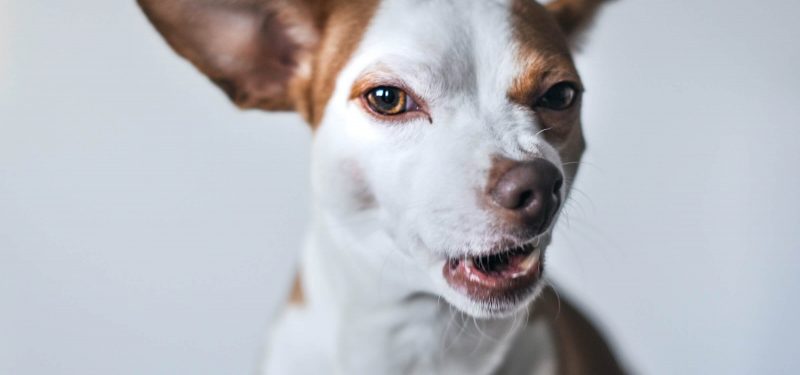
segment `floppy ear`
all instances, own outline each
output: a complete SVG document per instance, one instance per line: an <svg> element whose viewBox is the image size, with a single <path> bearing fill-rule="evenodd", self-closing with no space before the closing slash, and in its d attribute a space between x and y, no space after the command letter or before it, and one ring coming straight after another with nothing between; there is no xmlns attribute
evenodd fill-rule
<svg viewBox="0 0 800 375"><path fill-rule="evenodd" d="M569 40L573 42L579 39L582 33L590 26L600 7L610 0L555 0L546 4L546 7L555 18L560 27Z"/></svg>
<svg viewBox="0 0 800 375"><path fill-rule="evenodd" d="M242 108L257 108L269 110L297 110L310 72L311 61L318 39L318 22L311 0L137 0L151 22L176 52L187 59L225 92L235 104Z"/></svg>

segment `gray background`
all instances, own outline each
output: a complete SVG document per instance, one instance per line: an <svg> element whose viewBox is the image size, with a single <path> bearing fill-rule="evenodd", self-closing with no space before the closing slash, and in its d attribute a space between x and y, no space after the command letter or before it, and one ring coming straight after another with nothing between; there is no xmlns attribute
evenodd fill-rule
<svg viewBox="0 0 800 375"><path fill-rule="evenodd" d="M308 215L308 151L311 134L296 116L236 111L221 94L187 64L173 55L131 1L0 1L0 374L249 374L254 367L271 317L283 297ZM601 320L630 365L646 374L787 374L800 372L800 307L796 295L800 278L799 142L800 32L797 1L629 0L616 2L604 12L578 62L588 88L583 119L590 147L566 220L561 222L550 260L551 277Z"/></svg>

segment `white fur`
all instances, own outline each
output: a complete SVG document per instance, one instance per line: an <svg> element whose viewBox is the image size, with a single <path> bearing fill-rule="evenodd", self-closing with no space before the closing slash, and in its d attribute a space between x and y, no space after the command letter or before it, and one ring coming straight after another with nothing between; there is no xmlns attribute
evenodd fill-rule
<svg viewBox="0 0 800 375"><path fill-rule="evenodd" d="M513 305L491 306L475 302L448 286L441 273L446 257L483 253L503 240L520 241L496 230L493 217L481 207L478 198L485 185L493 154L515 159L546 158L561 167L558 153L536 133L541 130L527 111L509 102L505 93L521 69L515 59L516 46L510 31L509 4L504 1L431 1L384 0L358 49L342 71L315 138L312 165L315 214L301 268L307 301L304 307L293 307L282 314L268 350L266 374L495 374L525 328L526 307L534 295ZM357 101L348 99L353 82L361 75L379 67L388 68L428 103L432 124L424 118L401 124L384 123L365 113ZM537 374L552 368L550 336L545 327L526 335L526 350L541 354ZM373 197L375 203L366 208L363 199L365 191ZM545 246L549 236L542 237Z"/></svg>

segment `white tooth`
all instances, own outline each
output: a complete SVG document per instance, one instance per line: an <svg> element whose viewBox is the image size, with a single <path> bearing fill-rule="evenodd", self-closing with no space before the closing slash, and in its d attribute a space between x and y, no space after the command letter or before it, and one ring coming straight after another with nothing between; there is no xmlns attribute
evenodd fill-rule
<svg viewBox="0 0 800 375"><path fill-rule="evenodd" d="M537 248L527 256L519 266L521 270L526 271L530 270L538 261L540 256L541 252L540 248Z"/></svg>

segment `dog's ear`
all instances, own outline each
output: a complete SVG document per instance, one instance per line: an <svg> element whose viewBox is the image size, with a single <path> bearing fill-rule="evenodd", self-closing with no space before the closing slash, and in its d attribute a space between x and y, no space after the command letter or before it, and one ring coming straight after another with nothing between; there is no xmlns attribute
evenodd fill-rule
<svg viewBox="0 0 800 375"><path fill-rule="evenodd" d="M554 0L546 4L546 7L555 18L560 27L571 43L574 43L580 39L582 33L590 26L601 6L611 0Z"/></svg>
<svg viewBox="0 0 800 375"><path fill-rule="evenodd" d="M271 110L298 110L310 69L311 60L318 41L318 30L319 18L314 4L320 2L313 0L137 0L149 19L174 50L193 64L226 92L233 102L241 108L257 108Z"/></svg>

